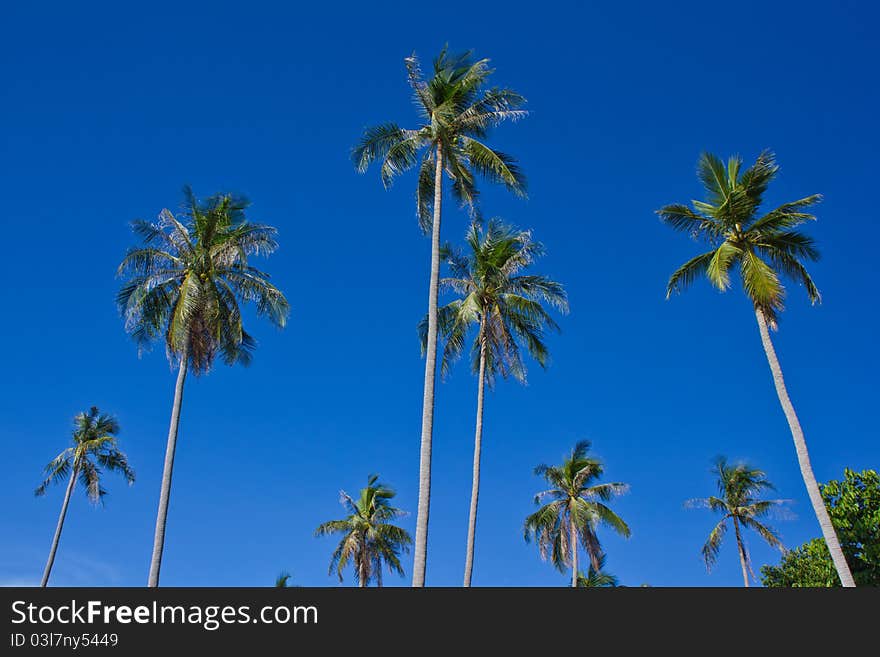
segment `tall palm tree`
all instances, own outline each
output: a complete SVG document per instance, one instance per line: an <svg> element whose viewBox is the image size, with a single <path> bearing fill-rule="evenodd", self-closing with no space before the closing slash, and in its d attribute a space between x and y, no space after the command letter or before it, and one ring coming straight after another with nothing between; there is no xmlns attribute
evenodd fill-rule
<svg viewBox="0 0 880 657"><path fill-rule="evenodd" d="M722 291L731 288L731 270L738 270L746 294L752 302L762 342L780 403L790 428L801 472L809 497L843 586L856 586L823 502L810 460L803 431L787 391L782 372L770 335L770 329L776 330L785 292L781 279L783 275L802 285L813 304L822 299L802 260L816 261L820 256L813 239L795 228L816 217L807 210L821 200L821 195L811 195L782 205L761 215L760 208L764 194L779 168L772 152L763 151L752 166L742 171L742 159L737 156L729 158L726 166L718 157L704 152L698 163L698 176L705 189L707 201L692 201L692 208L684 204L667 205L656 212L668 226L709 243L710 250L691 259L673 273L667 285L667 298L691 284L698 275L705 274L713 286Z"/></svg>
<svg viewBox="0 0 880 657"><path fill-rule="evenodd" d="M89 411L80 413L74 417L74 429L72 433L72 445L64 450L45 466L45 480L35 489L35 495L40 496L44 495L49 485L67 479L67 486L48 558L41 581L41 587L47 586L56 555L72 492L78 479L92 504L101 503L106 492L101 485L101 476L104 470L121 473L131 486L135 480L135 474L129 465L125 454L119 450L116 437L120 430L119 424L113 416L100 412L97 407L91 407Z"/></svg>
<svg viewBox="0 0 880 657"><path fill-rule="evenodd" d="M340 491L340 502L349 514L345 519L324 522L314 531L317 537L333 534L341 534L342 538L332 555L328 573L336 569L339 581L343 581L343 571L350 562L355 569L360 587L365 587L374 580L378 587L382 587L382 565L386 566L389 572L396 572L402 576L404 572L399 559L401 552L408 552L413 540L405 530L389 522L403 516L405 512L392 506L390 502L396 495L395 491L379 481L378 475L369 475L366 487L362 489L357 501L344 492Z"/></svg>
<svg viewBox="0 0 880 657"><path fill-rule="evenodd" d="M218 354L226 364L249 364L256 341L243 329L240 302L253 302L259 315L267 317L275 326L284 327L289 311L289 305L283 294L269 282L269 276L249 264L249 255L269 255L277 249L276 228L248 221L244 213L249 204L245 199L227 194L216 195L203 202L198 201L189 188L185 188L185 204L178 217L165 208L155 223L139 220L132 223L133 231L144 240L145 245L128 251L117 272L128 279L118 293L117 301L127 329L137 341L140 351L163 335L169 360L178 367L163 473L148 585L158 586L163 552L174 459L185 379L190 370L197 376L208 372Z"/></svg>
<svg viewBox="0 0 880 657"><path fill-rule="evenodd" d="M413 573L413 586L424 587L427 553L437 330L437 317L440 259L440 238L443 174L451 180L453 194L462 205L475 209L477 198L475 179L477 173L490 181L500 183L517 195L525 196L526 181L512 156L488 147L484 142L490 128L506 120L514 120L524 116L524 98L512 90L501 88L484 88L491 73L487 59L474 60L470 52L451 57L444 48L434 62L434 72L430 79L424 80L416 55L406 58L405 63L416 106L422 123L417 129L405 129L389 122L367 129L351 155L358 171L365 172L371 163L379 161L381 180L387 189L396 175L418 165L418 179L416 199L417 213L422 230L431 233L431 264L429 288L427 336L420 453L419 491Z"/></svg>
<svg viewBox="0 0 880 657"><path fill-rule="evenodd" d="M525 519L524 536L527 542L534 538L538 545L542 559L549 559L561 573L568 566L571 570L571 587L577 587L579 545L583 546L595 571L601 570L603 551L595 531L600 523L628 538L631 532L627 524L604 503L625 492L629 487L622 483L593 484L605 472L602 462L589 454L590 441L579 441L560 466L538 465L533 472L544 479L551 488L537 494L534 500L539 509Z"/></svg>
<svg viewBox="0 0 880 657"><path fill-rule="evenodd" d="M469 587L472 579L479 486L485 385L492 387L498 375L504 378L510 375L525 383L526 371L521 354L520 343L542 367L546 366L549 353L543 339L545 327L559 328L542 305L542 301L563 312L569 309L563 285L544 276L522 274L524 270L543 254L543 245L532 240L530 232L516 230L493 219L484 231L473 222L466 233L467 255L446 249L444 253L453 276L441 280L440 285L452 290L460 297L440 308L438 314L439 329L445 340L440 372L447 373L452 361L462 353L469 328L477 327L471 350L473 371L478 375L477 404L472 483L464 579L464 586ZM428 322L426 317L418 326L424 350L427 341Z"/></svg>
<svg viewBox="0 0 880 657"><path fill-rule="evenodd" d="M727 521L732 520L745 587L749 586L749 571L754 575L741 529L753 529L771 546L781 551L785 550L775 530L758 519L766 517L774 508L787 502L779 499L761 500L757 497L762 491L775 489L764 472L743 463L730 465L725 457L718 457L712 468L717 480L718 496L688 500L686 506L707 508L723 516L712 530L701 552L709 571L715 563L728 527Z"/></svg>
<svg viewBox="0 0 880 657"><path fill-rule="evenodd" d="M609 573L604 570L606 556L602 555L599 560L598 569L591 563L586 575L582 573L578 573L577 584L577 588L602 588L617 587L619 584L617 577Z"/></svg>

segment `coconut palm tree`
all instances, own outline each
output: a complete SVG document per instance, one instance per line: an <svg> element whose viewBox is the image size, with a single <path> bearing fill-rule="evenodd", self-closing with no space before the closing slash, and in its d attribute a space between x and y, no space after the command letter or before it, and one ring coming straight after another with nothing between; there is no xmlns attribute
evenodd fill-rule
<svg viewBox="0 0 880 657"><path fill-rule="evenodd" d="M745 588L749 586L749 572L755 577L751 568L749 556L742 534L742 529L753 529L770 545L784 552L784 547L774 529L759 520L787 501L778 499L762 500L757 498L763 491L775 489L764 472L743 463L733 465L728 463L726 457L717 457L712 469L717 481L718 496L688 500L685 506L707 508L723 516L712 530L701 552L709 571L715 563L730 520L733 525Z"/></svg>
<svg viewBox="0 0 880 657"><path fill-rule="evenodd" d="M380 162L380 177L387 189L398 174L417 166L418 176L416 199L417 214L422 230L431 233L431 263L428 308L428 323L421 432L419 490L413 574L413 586L424 587L427 552L437 330L437 315L439 282L441 210L444 172L451 182L453 195L461 204L475 211L477 198L475 179L478 174L490 181L500 183L517 195L525 195L525 179L513 158L486 145L485 140L490 128L506 120L514 120L525 116L523 97L509 89L485 87L491 72L487 59L474 60L470 52L451 57L444 48L434 62L433 76L427 80L423 77L417 57L413 55L404 60L421 123L417 129L404 129L393 123L386 123L367 129L352 154L357 171L364 172L372 162Z"/></svg>
<svg viewBox="0 0 880 657"><path fill-rule="evenodd" d="M341 583L343 579L343 571L350 562L354 567L360 587L365 587L374 580L378 587L382 587L382 565L386 566L389 571L403 576L404 571L399 558L402 552L407 553L412 542L409 533L389 521L405 516L406 512L391 506L391 501L396 495L395 491L379 481L379 475L373 474L368 477L367 486L361 490L357 501L344 491L340 491L340 503L349 514L343 519L322 523L315 531L315 537L341 533L342 537L332 555L328 575L335 569Z"/></svg>
<svg viewBox="0 0 880 657"><path fill-rule="evenodd" d="M491 388L499 375L503 378L511 376L524 384L526 376L520 345L544 368L547 362L548 351L544 341L544 327L559 328L543 306L542 301L564 313L569 309L563 285L544 276L522 274L543 252L543 246L532 239L530 232L516 230L493 219L484 231L474 222L466 233L467 254L445 249L444 254L453 276L441 280L441 286L452 290L460 297L440 308L438 314L439 330L445 340L440 372L447 374L451 363L462 353L469 330L475 326L476 332L471 349L472 370L478 375L476 421L472 484L464 578L464 586L469 587L472 579L479 486L485 384ZM428 322L426 317L418 326L424 350L427 341Z"/></svg>
<svg viewBox="0 0 880 657"><path fill-rule="evenodd" d="M629 487L622 483L592 483L603 475L604 467L600 460L589 455L590 441L579 441L560 466L538 465L533 472L544 479L550 488L537 494L534 500L539 509L525 519L524 536L528 543L534 537L543 560L549 559L561 573L568 566L571 570L571 587L577 587L579 545L584 548L594 569L600 571L603 552L596 531L600 524L610 527L620 535L628 538L631 532L626 523L604 503L625 492Z"/></svg>
<svg viewBox="0 0 880 657"><path fill-rule="evenodd" d="M45 466L45 480L35 489L35 495L44 496L50 484L67 479L67 487L41 583L42 588L47 586L56 555L72 492L78 479L90 502L97 504L102 502L106 492L101 485L103 470L121 473L131 486L135 480L135 474L129 465L126 456L118 447L116 437L120 430L119 424L113 416L100 412L97 407L91 407L89 411L75 415L72 436L72 445L64 450Z"/></svg>
<svg viewBox="0 0 880 657"><path fill-rule="evenodd" d="M827 511L824 505L812 467L803 431L788 393L769 330L776 330L785 292L782 282L783 275L803 286L812 303L820 302L821 296L802 261L818 261L819 253L812 238L796 228L816 218L807 210L821 200L821 195L811 195L782 205L763 214L760 210L764 194L779 168L771 151L763 151L751 167L742 171L742 159L737 156L729 158L726 166L718 157L704 152L698 163L698 176L706 191L706 201L693 201L691 207L684 204L668 205L657 211L662 221L671 227L708 243L711 249L687 261L673 273L667 285L667 298L687 287L700 275L705 274L713 286L724 292L731 287L731 272L738 270L745 293L752 303L760 334L779 400L791 431L801 472L809 497L843 586L856 586Z"/></svg>
<svg viewBox="0 0 880 657"><path fill-rule="evenodd" d="M208 372L218 355L228 364L249 364L256 341L243 329L240 303L253 302L259 315L267 317L275 326L284 327L289 311L289 305L283 294L269 282L269 276L249 264L249 255L269 255L277 249L276 228L248 221L244 213L249 204L245 199L227 194L216 195L203 202L197 200L189 188L185 188L185 204L178 217L165 208L155 223L139 220L132 223L133 231L144 240L144 246L131 249L119 266L118 274L128 278L118 293L117 301L127 329L137 342L140 351L162 335L169 360L178 367L163 473L148 585L158 586L162 560L172 476L185 379L189 371L198 376Z"/></svg>
<svg viewBox="0 0 880 657"><path fill-rule="evenodd" d="M578 573L577 588L601 588L616 587L619 585L617 577L609 573L605 572L604 568L606 559L605 555L602 555L599 560L599 567L595 568L591 562L590 566L586 575L581 572Z"/></svg>

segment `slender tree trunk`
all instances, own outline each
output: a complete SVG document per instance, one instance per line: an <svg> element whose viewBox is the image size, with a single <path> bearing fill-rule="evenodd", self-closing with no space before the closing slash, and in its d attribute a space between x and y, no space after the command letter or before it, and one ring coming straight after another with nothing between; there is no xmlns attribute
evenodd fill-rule
<svg viewBox="0 0 880 657"><path fill-rule="evenodd" d="M463 587L471 587L475 546L475 538L479 492L481 451L485 379L486 355L486 346L483 336L484 327L481 321L479 340L480 338L480 355L478 381L477 408L473 464L472 487L469 515L468 532L464 580Z"/></svg>
<svg viewBox="0 0 880 657"><path fill-rule="evenodd" d="M367 586L367 578L365 556L360 561L358 570L359 576L359 587L363 588Z"/></svg>
<svg viewBox="0 0 880 657"><path fill-rule="evenodd" d="M74 489L76 477L78 470L78 464L72 464L70 478L66 490L60 514L58 520L49 555L42 578L41 587L46 587L48 582L55 558L73 489Z"/></svg>
<svg viewBox="0 0 880 657"><path fill-rule="evenodd" d="M160 495L148 584L149 587L157 587L159 583L159 578L162 560L173 469L184 386L187 373L188 361L188 351L185 347L181 357L176 383L164 464Z"/></svg>
<svg viewBox="0 0 880 657"><path fill-rule="evenodd" d="M763 345L770 367L778 397L791 431L802 476L812 505L842 585L846 587L854 587L855 583L841 548L838 538L823 500L812 467L803 432L794 408L787 391L779 362L770 335L766 319L761 309L756 309L756 316Z"/></svg>
<svg viewBox="0 0 880 657"><path fill-rule="evenodd" d="M432 443L436 363L437 325L437 313L440 263L440 237L442 190L443 156L442 149L438 146L436 150L431 255L431 268L429 290L428 323L424 385L419 474L419 493L417 514L412 587L423 587L425 583L430 498Z"/></svg>
<svg viewBox="0 0 880 657"><path fill-rule="evenodd" d="M748 588L749 586L747 558L737 518L734 516L733 521L735 532L735 536L739 554L744 582L744 586Z"/></svg>
<svg viewBox="0 0 880 657"><path fill-rule="evenodd" d="M577 586L578 568L578 556L577 545L578 541L577 532L573 515L570 514L569 520L570 538L570 547L572 567L571 587L576 588Z"/></svg>

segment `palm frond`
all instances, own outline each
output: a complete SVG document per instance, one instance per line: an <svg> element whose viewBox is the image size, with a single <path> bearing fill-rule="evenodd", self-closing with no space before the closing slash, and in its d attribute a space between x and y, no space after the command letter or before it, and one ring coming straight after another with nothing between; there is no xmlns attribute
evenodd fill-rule
<svg viewBox="0 0 880 657"><path fill-rule="evenodd" d="M713 528L706 542L700 550L706 564L707 570L711 571L716 562L724 536L727 530L726 516Z"/></svg>
<svg viewBox="0 0 880 657"><path fill-rule="evenodd" d="M706 190L709 202L716 208L723 208L728 201L731 192L727 169L720 159L711 153L705 152L700 155L697 167L697 175Z"/></svg>
<svg viewBox="0 0 880 657"><path fill-rule="evenodd" d="M452 182L452 193L460 207L467 209L472 219L479 219L478 202L479 197L474 174L468 166L467 157L460 157L456 151L449 149L444 149L444 170Z"/></svg>
<svg viewBox="0 0 880 657"><path fill-rule="evenodd" d="M783 309L784 290L776 272L754 252L746 251L741 258L741 275L746 293L756 307L763 311L771 325L775 325L778 312Z"/></svg>
<svg viewBox="0 0 880 657"><path fill-rule="evenodd" d="M627 523L614 512L606 505L598 502L592 502L590 506L598 521L612 529L622 537L627 538L631 537L631 531Z"/></svg>
<svg viewBox="0 0 880 657"><path fill-rule="evenodd" d="M519 196L525 196L527 184L523 173L513 157L502 152L494 150L476 139L469 137L462 137L462 149L474 170L484 176L487 180L505 185L508 190Z"/></svg>
<svg viewBox="0 0 880 657"><path fill-rule="evenodd" d="M256 343L242 326L239 302L254 302L258 315L267 317L276 326L283 327L291 310L281 290L268 282L268 275L249 265L249 256L267 256L278 248L277 231L273 226L246 221L245 213L250 203L246 198L228 193L216 194L201 202L188 187L184 189L185 202L179 219L167 210L163 210L157 223L135 222L133 229L148 245L130 250L120 265L119 273L126 278L117 295L117 305L125 320L126 329L138 343L139 353L164 334L168 356L175 362L185 353L194 374L207 372L218 353L226 363L248 363Z"/></svg>
<svg viewBox="0 0 880 657"><path fill-rule="evenodd" d="M380 162L380 176L385 188L389 187L396 175L416 165L419 169L416 195L417 213L421 229L429 231L432 220L435 157L442 156L444 163L443 170L452 182L453 196L475 217L479 217L478 192L475 182L475 173L483 175L490 181L502 183L519 196L525 193L525 179L512 157L491 149L479 139L484 139L490 128L506 121L516 121L528 113L521 108L526 99L511 89L485 87L491 72L487 59L474 59L471 51L452 56L445 48L434 60L433 74L426 80L415 53L404 60L408 80L422 124L414 130L406 130L391 121L366 129L351 154L356 169L362 173L374 162Z"/></svg>
<svg viewBox="0 0 880 657"><path fill-rule="evenodd" d="M429 151L427 156L423 158L422 162L419 168L418 180L416 198L417 214L420 227L425 235L431 231L433 220L433 207L435 192L435 176L436 160L433 155L433 151Z"/></svg>
<svg viewBox="0 0 880 657"><path fill-rule="evenodd" d="M404 516L405 512L392 506L390 502L395 496L395 491L380 481L378 474L368 476L367 486L362 489L356 500L341 490L340 502L349 514L346 518L322 523L315 531L315 537L341 533L341 539L331 556L328 574L336 570L339 580L343 581L343 572L350 562L358 576L364 574L367 582L374 581L381 585L382 565L386 565L390 572L404 573L399 557L401 553L408 552L413 539L403 528L392 525L389 521Z"/></svg>
<svg viewBox="0 0 880 657"><path fill-rule="evenodd" d="M795 257L777 250L764 252L776 268L784 275L803 286L812 304L820 303L822 298L819 290L804 265Z"/></svg>
<svg viewBox="0 0 880 657"><path fill-rule="evenodd" d="M708 242L719 238L723 233L723 229L711 216L707 216L693 210L686 205L680 204L670 204L656 211L661 220L676 231L686 232L693 238L705 237Z"/></svg>
<svg viewBox="0 0 880 657"><path fill-rule="evenodd" d="M130 485L135 482L135 474L128 462L127 456L118 448L116 435L121 431L118 420L112 415L103 412L97 407L93 407L74 416L71 445L54 458L44 469L47 476L35 491L36 496L43 495L51 484L74 476L85 491L92 504L101 502L106 492L101 483L101 478L104 470L121 473Z"/></svg>
<svg viewBox="0 0 880 657"><path fill-rule="evenodd" d="M734 262L742 257L742 251L739 247L728 241L724 241L716 250L706 266L706 273L709 280L714 286L722 292L730 288L730 267Z"/></svg>
<svg viewBox="0 0 880 657"><path fill-rule="evenodd" d="M764 194L770 183L775 177L779 169L773 152L769 150L764 150L757 156L755 163L742 173L739 184L751 200L750 210L753 211L760 206Z"/></svg>
<svg viewBox="0 0 880 657"><path fill-rule="evenodd" d="M776 531L772 528L758 521L751 517L743 516L739 518L742 525L755 531L772 547L784 552L785 548Z"/></svg>
<svg viewBox="0 0 880 657"><path fill-rule="evenodd" d="M720 496L686 501L686 506L707 508L723 516L713 530L701 551L708 569L712 567L716 561L729 519L757 532L772 546L783 549L775 530L755 519L767 515L770 510L785 504L787 500L761 500L756 497L763 491L775 489L763 471L744 462L730 463L726 457L720 456L715 458L712 469Z"/></svg>
<svg viewBox="0 0 880 657"><path fill-rule="evenodd" d="M601 568L602 550L596 531L597 527L604 526L610 528L622 536L629 537L631 532L625 521L603 502L626 491L629 487L621 483L595 484L595 480L603 474L603 463L589 455L590 441L579 441L560 466L538 465L534 472L553 487L535 495L535 503L539 508L527 517L524 524L524 537L528 543L533 539L537 542L542 559L551 561L561 571L572 563L571 550L577 548L569 525L574 524L578 542L584 547L595 569Z"/></svg>
<svg viewBox="0 0 880 657"><path fill-rule="evenodd" d="M748 226L749 232L761 234L789 230L808 221L813 221L817 218L813 214L802 211L821 202L823 195L815 194L798 200L783 204L764 215L751 221Z"/></svg>
<svg viewBox="0 0 880 657"><path fill-rule="evenodd" d="M680 293L691 284L700 274L706 274L709 265L716 256L716 249L699 255L686 262L672 274L667 284L666 298L670 298L673 293Z"/></svg>
<svg viewBox="0 0 880 657"><path fill-rule="evenodd" d="M404 129L394 123L386 123L368 128L364 132L359 143L352 151L352 159L357 170L363 174L372 162L385 159L391 149L407 139L411 132ZM383 183L388 184L384 176ZM404 163L397 161L400 165Z"/></svg>
<svg viewBox="0 0 880 657"><path fill-rule="evenodd" d="M454 127L464 132L479 136L485 135L488 129L508 120L515 121L527 116L528 112L519 108L526 103L525 98L516 92L509 89L494 88L488 90L455 118Z"/></svg>
<svg viewBox="0 0 880 657"><path fill-rule="evenodd" d="M713 245L720 243L710 259L708 253L697 256L676 271L667 287L667 297L689 285L699 273L705 271L713 285L722 291L730 288L730 268L738 262L744 290L756 308L764 314L771 328L776 328L778 315L783 308L784 291L779 274L787 276L804 286L811 301L816 304L820 299L819 292L803 264L804 259L814 261L820 256L813 239L794 228L816 218L807 210L822 199L818 194L805 197L781 205L763 215L758 212L769 185L778 173L779 168L773 152L765 150L758 157L753 165L741 172L741 159L737 156L730 158L726 168L718 157L707 153L701 155L698 165L698 176L706 191L706 201L692 201L693 209L681 204L669 205L658 211L662 219L674 229L705 237Z"/></svg>
<svg viewBox="0 0 880 657"><path fill-rule="evenodd" d="M762 235L755 240L755 245L773 258L777 253L797 259L804 258L814 262L819 260L820 255L813 238L797 231L781 231Z"/></svg>
<svg viewBox="0 0 880 657"><path fill-rule="evenodd" d="M83 459L80 463L78 472L78 476L80 484L84 488L89 501L95 504L101 503L107 492L101 485L101 470L93 463L87 459Z"/></svg>
<svg viewBox="0 0 880 657"><path fill-rule="evenodd" d="M470 328L477 328L471 350L471 365L474 372L479 371L481 359L485 354L487 384L492 387L497 376L512 377L524 383L526 371L520 352L521 344L542 367L547 365L549 353L543 337L546 329L558 330L558 324L543 306L542 301L562 312L568 312L568 299L563 285L545 276L521 274L522 270L531 265L544 253L543 245L533 240L530 231L519 231L494 218L487 223L472 222L465 235L467 255L447 247L442 250L442 254L455 278L444 278L441 286L458 294L457 299L439 310L439 333L445 342L442 372L446 376L450 365L463 351L465 338ZM427 322L423 318L420 327L423 349L427 333Z"/></svg>
<svg viewBox="0 0 880 657"><path fill-rule="evenodd" d="M35 496L43 496L50 485L68 478L74 454L73 448L67 448L46 465L44 469L46 476L42 482L35 490Z"/></svg>

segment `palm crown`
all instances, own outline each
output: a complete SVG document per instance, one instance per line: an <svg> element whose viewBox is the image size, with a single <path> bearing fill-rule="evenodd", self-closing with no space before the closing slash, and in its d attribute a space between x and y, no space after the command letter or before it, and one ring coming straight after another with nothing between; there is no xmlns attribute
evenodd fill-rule
<svg viewBox="0 0 880 657"><path fill-rule="evenodd" d="M131 485L135 479L135 473L129 465L125 454L119 450L116 437L120 429L117 420L109 414L101 413L97 407L92 407L89 411L80 413L74 417L74 429L72 435L72 445L64 450L45 466L46 477L34 492L38 496L43 496L50 485L69 477L72 469L76 472L80 483L92 503L100 503L107 493L101 485L101 477L103 470L121 473Z"/></svg>
<svg viewBox="0 0 880 657"><path fill-rule="evenodd" d="M275 325L284 327L290 306L283 294L269 282L269 276L248 264L248 255L269 255L278 247L274 227L248 222L245 217L246 200L226 194L214 196L200 203L186 187L184 209L177 218L166 208L155 223L139 220L132 223L133 231L144 240L145 246L130 250L119 267L118 274L129 277L117 295L117 303L125 319L127 329L142 348L164 333L169 357L186 358L196 374L207 371L218 352L227 364L249 364L255 341L243 328L239 302L254 302L258 314L269 318Z"/></svg>
<svg viewBox="0 0 880 657"><path fill-rule="evenodd" d="M716 561L729 520L755 531L771 546L785 550L775 530L759 520L767 516L773 510L787 501L777 499L763 500L757 499L762 492L776 489L763 471L743 463L731 464L723 457L719 457L714 464L712 470L716 477L718 496L689 500L686 506L707 508L723 516L711 532L701 551L707 567L710 571ZM750 568L746 548L741 544L742 554L746 566ZM742 540L738 534L737 541Z"/></svg>
<svg viewBox="0 0 880 657"><path fill-rule="evenodd" d="M577 579L577 588L604 588L617 587L619 583L617 577L610 573L604 571L606 556L602 555L598 561L598 567L591 563L586 574L579 573Z"/></svg>
<svg viewBox="0 0 880 657"><path fill-rule="evenodd" d="M283 571L276 577L274 586L277 588L287 588L291 586L290 583L292 576L289 572Z"/></svg>
<svg viewBox="0 0 880 657"><path fill-rule="evenodd" d="M438 152L442 158L442 166L452 183L453 193L460 203L471 208L476 206L475 172L493 182L501 183L518 195L525 195L526 180L513 157L489 147L483 141L490 128L506 120L515 120L527 114L521 107L526 100L513 90L501 88L483 88L492 71L488 59L473 61L471 52L451 57L444 48L434 61L434 72L430 80L425 81L416 55L406 58L405 63L416 106L423 123L416 129L406 129L390 122L367 129L351 155L358 171L364 172L373 161L381 161L380 173L384 186L391 186L394 177L418 165L417 210L422 228L427 231L431 226L435 179L434 172Z"/></svg>
<svg viewBox="0 0 880 657"><path fill-rule="evenodd" d="M520 273L544 253L543 245L532 240L530 232L516 230L493 219L483 231L475 221L469 228L466 237L469 253L465 254L446 248L443 255L447 260L452 276L441 280L441 285L459 294L460 298L439 309L438 320L439 329L446 339L441 368L442 374L448 373L450 365L462 353L468 329L475 325L479 327L472 349L472 368L478 372L481 346L486 348L486 379L491 386L497 374L505 378L509 375L524 382L526 372L518 343L524 344L530 355L543 367L547 363L548 351L544 341L544 326L559 330L558 326L542 305L541 300L565 313L568 309L567 297L563 285L545 276ZM427 317L418 324L423 350L427 339Z"/></svg>
<svg viewBox="0 0 880 657"><path fill-rule="evenodd" d="M572 555L580 543L589 555L593 568L598 571L602 566L601 558L603 553L595 530L600 523L610 527L623 537L629 537L630 530L627 524L604 503L625 492L629 487L622 483L594 484L595 480L602 476L604 469L601 461L589 455L590 442L580 441L560 466L538 465L534 473L542 478L552 487L537 494L534 500L539 509L525 520L524 535L527 541L534 537L538 545L542 558L548 559L562 572L566 566L572 566Z"/></svg>
<svg viewBox="0 0 880 657"><path fill-rule="evenodd" d="M820 256L812 238L795 229L815 217L805 210L822 200L820 195L813 195L784 204L764 214L759 211L767 187L779 170L772 152L763 151L752 166L743 171L741 157L731 157L726 166L716 156L706 153L701 156L698 166L698 176L706 191L706 201L692 201L692 207L682 204L668 205L657 211L662 220L674 229L686 232L709 243L711 250L692 258L673 273L667 285L667 297L684 289L700 274L705 274L714 286L723 291L731 286L731 270L738 269L746 292L757 310L762 311L771 326L775 326L783 304L785 292L780 278L782 274L803 285L812 303L820 301L820 294L803 263L803 259L817 261Z"/></svg>
<svg viewBox="0 0 880 657"><path fill-rule="evenodd" d="M413 540L405 530L390 522L407 514L391 505L390 500L396 496L395 491L379 481L378 475L369 475L367 486L362 489L356 501L344 491L340 491L340 502L349 514L346 518L323 523L314 531L318 537L333 534L342 534L342 538L332 555L328 573L335 568L340 581L343 581L343 571L348 564L352 562L362 586L374 580L381 587L383 563L388 570L403 575L403 569L399 557L402 552L408 552Z"/></svg>

